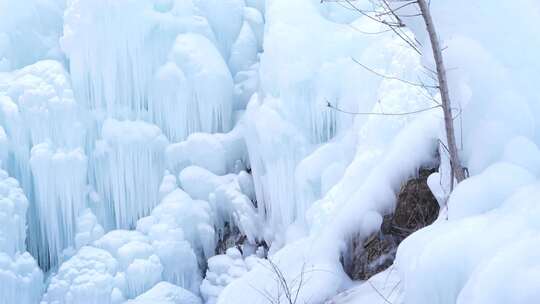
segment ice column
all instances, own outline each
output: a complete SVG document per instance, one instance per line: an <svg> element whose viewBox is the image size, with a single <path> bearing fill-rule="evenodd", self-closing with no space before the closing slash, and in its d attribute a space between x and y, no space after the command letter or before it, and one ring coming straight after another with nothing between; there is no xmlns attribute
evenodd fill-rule
<svg viewBox="0 0 540 304"><path fill-rule="evenodd" d="M119 121L110 119L105 121L102 131L102 139L97 144L94 153L94 160L92 178L97 190L101 197L101 204L97 209L97 215L104 224L106 229L123 228L134 228L137 219L149 214L158 201L160 183L165 170L165 161L164 150L168 142L157 126L140 121Z"/></svg>
<svg viewBox="0 0 540 304"><path fill-rule="evenodd" d="M47 142L33 147L30 162L34 179L36 194L35 202L37 220L39 221L39 230L41 238L38 248L38 257L40 265L45 269L53 268L67 256L75 248L76 220L86 205L85 199L87 175L87 159L81 148L71 150L57 149Z"/></svg>

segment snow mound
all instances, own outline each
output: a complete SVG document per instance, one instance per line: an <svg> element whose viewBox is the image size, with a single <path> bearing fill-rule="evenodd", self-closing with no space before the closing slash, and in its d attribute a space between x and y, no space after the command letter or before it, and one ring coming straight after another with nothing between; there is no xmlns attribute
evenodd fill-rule
<svg viewBox="0 0 540 304"><path fill-rule="evenodd" d="M166 282L160 282L151 289L133 300L129 300L126 304L152 304L156 303L163 304L200 304L202 303L200 299L192 293L182 288Z"/></svg>
<svg viewBox="0 0 540 304"><path fill-rule="evenodd" d="M435 299L441 303L528 303L538 297L538 260L534 258L534 251L527 250L537 243L538 226L534 220L538 215L538 204L535 198L540 188L537 182L532 182L525 186L518 187L509 198L478 197L472 192L467 198L470 203L497 205L493 210L477 215L473 212L469 217L439 222L412 235L404 241L398 250L396 262L404 283L405 300L417 303L432 303ZM482 180L490 185L493 190L503 183L494 184L488 177ZM468 186L459 184L456 190ZM420 286L416 282L423 282L428 286ZM449 248L462 248L459 250L449 250ZM510 254L515 255L508 260ZM441 277L441 273L448 274Z"/></svg>
<svg viewBox="0 0 540 304"><path fill-rule="evenodd" d="M30 162L34 179L36 198L36 216L39 222L41 242L38 246L39 264L46 269L53 268L64 259L64 255L69 253L63 250L74 250L77 224L77 219L86 206L86 199L85 195L87 171L87 159L81 148L69 151L57 149L46 143L33 146Z"/></svg>
<svg viewBox="0 0 540 304"><path fill-rule="evenodd" d="M134 298L148 290L162 279L163 266L146 236L136 231L115 230L108 233L89 246L84 246L72 257L61 265L57 273L52 276L46 293L43 298L43 303L121 303L126 299Z"/></svg>

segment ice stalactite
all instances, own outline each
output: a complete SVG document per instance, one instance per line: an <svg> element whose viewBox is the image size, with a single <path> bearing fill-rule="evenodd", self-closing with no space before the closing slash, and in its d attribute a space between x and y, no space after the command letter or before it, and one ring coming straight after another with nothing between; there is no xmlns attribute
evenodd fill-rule
<svg viewBox="0 0 540 304"><path fill-rule="evenodd" d="M67 150L74 150L85 145L84 113L74 100L68 75L60 62L49 60L44 60L10 73L1 81L2 87L0 94L0 117L9 140L8 151L8 164L4 167L19 180L31 203L28 214L28 246L30 251L34 256L39 257L40 264L46 261L53 261L46 257L50 254L44 248L43 230L39 223L43 220L39 218L36 188L39 182L33 180L32 171L30 164L31 148L35 145L47 142L56 147Z"/></svg>
<svg viewBox="0 0 540 304"><path fill-rule="evenodd" d="M100 196L101 200L95 208L97 216L103 222L105 229L124 228L122 229L134 228L136 220L149 214L153 207L157 204L158 200L160 182L165 170L165 156L164 151L168 141L157 126L140 121L119 121L110 119L105 121L101 132L102 140L96 143L92 164L91 180Z"/></svg>
<svg viewBox="0 0 540 304"><path fill-rule="evenodd" d="M28 132L24 125L23 120L19 112L19 108L9 96L0 96L0 107L2 124L7 134L9 140L8 153L8 162L4 167L9 173L20 181L21 187L25 190L29 197L31 197L32 191L31 172L29 166L30 150L30 146L28 138Z"/></svg>
<svg viewBox="0 0 540 304"><path fill-rule="evenodd" d="M184 113L186 119L200 110L199 116L204 114L204 105L199 109L191 107L196 96L191 96L189 88L182 79L181 73L166 65L168 52L174 44L177 34L194 33L208 38L209 43L195 46L202 52L201 56L209 55L209 64L221 58L220 52L208 53L207 48L214 48L215 34L196 3L172 1L159 2L146 0L99 1L77 0L71 2L65 14L64 35L61 40L61 45L70 61L70 69L77 98L85 102L87 108L95 112L99 122L107 118L124 119L141 119L155 123L164 129L165 134L175 140L184 138L194 125L189 122L184 125L168 118L179 112ZM162 99L155 95L164 89L168 98ZM206 119L195 125L206 130ZM166 110L176 111L167 115L160 113ZM203 64L207 62L198 60L195 64ZM218 68L206 66L208 71ZM176 109L173 105L186 104ZM211 85L203 82L202 86ZM218 73L222 73L221 69L217 69ZM201 99L201 103L209 101ZM183 98L187 95L192 97ZM190 75L186 77L191 80Z"/></svg>
<svg viewBox="0 0 540 304"><path fill-rule="evenodd" d="M182 139L191 133L198 132L205 132L212 133L229 131L232 126L233 81L229 70L225 62L212 42L202 35L196 34L181 34L177 38L169 56L169 65L174 65L175 77L183 72L187 81L178 83L169 89L188 99L183 100L170 100L176 103L183 103L181 117L187 118L185 129L181 131Z"/></svg>
<svg viewBox="0 0 540 304"><path fill-rule="evenodd" d="M265 104L261 104L256 94L250 103L246 112L247 117L246 126L243 131L246 140L255 188L259 212L266 219L268 231L284 233L283 229L294 222L298 217L296 202L295 173L295 166L306 153L305 148L308 144L297 128L283 119L277 111L269 105L280 101L267 99ZM265 132L272 132L272 136L267 136Z"/></svg>
<svg viewBox="0 0 540 304"><path fill-rule="evenodd" d="M1 87L0 92L0 117L10 143L9 152L11 161L7 167L9 172L20 180L23 187L32 200L32 189L30 172L28 163L32 146L49 140L57 146L69 148L83 147L85 143L84 113L74 100L68 75L59 61L45 60L10 73L4 81L0 80Z"/></svg>
<svg viewBox="0 0 540 304"><path fill-rule="evenodd" d="M151 26L145 13L152 11L152 2L127 0L123 1L98 1L77 0L71 2L66 11L64 18L64 35L61 39L61 45L69 60L73 84L76 89L78 99L84 102L89 109L101 111L103 115L110 117L130 118L132 113L139 114L146 109L148 85L152 72L152 59L145 60L144 39Z"/></svg>
<svg viewBox="0 0 540 304"><path fill-rule="evenodd" d="M162 128L165 134L173 141L182 141L189 135L196 132L225 132L230 130L232 123L233 82L227 66L214 45L208 38L198 34L180 34L177 39L169 55L169 62L159 68L152 84L149 105L149 113L153 121Z"/></svg>
<svg viewBox="0 0 540 304"><path fill-rule="evenodd" d="M39 263L46 270L53 268L65 259L76 247L75 241L77 224L77 219L86 205L87 158L82 149L66 150L56 148L47 142L33 147L30 162L34 179L35 189L36 217L38 221L40 240L37 250Z"/></svg>
<svg viewBox="0 0 540 304"><path fill-rule="evenodd" d="M26 214L28 206L28 201L17 181L9 176L4 170L0 170L0 224L0 267L0 303L17 303L28 304L40 302L39 301L43 287L43 275L36 262L29 253L25 250L26 226Z"/></svg>

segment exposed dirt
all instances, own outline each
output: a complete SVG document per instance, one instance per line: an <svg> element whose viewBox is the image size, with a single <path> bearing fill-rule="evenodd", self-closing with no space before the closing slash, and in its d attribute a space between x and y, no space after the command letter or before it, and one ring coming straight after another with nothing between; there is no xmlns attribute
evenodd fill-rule
<svg viewBox="0 0 540 304"><path fill-rule="evenodd" d="M414 232L434 222L438 215L439 211L439 205L435 198L432 194L427 185L427 177L436 170L433 169L421 169L417 177L409 180L402 186L398 196L397 204L394 213L384 216L383 223L380 231L364 240L354 238L350 241L347 262L344 263L346 271L353 280L366 280L372 276L386 269L393 263L398 245L408 236Z"/></svg>

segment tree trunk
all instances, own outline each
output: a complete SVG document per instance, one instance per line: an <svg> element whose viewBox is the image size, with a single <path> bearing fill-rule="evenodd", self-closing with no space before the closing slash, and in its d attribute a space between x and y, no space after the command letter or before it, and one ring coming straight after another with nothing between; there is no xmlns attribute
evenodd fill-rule
<svg viewBox="0 0 540 304"><path fill-rule="evenodd" d="M428 5L425 0L417 0L423 18L425 23L431 44L436 66L439 88L441 95L447 141L451 165L454 175L458 183L465 179L465 173L461 165L457 148L452 113L452 106L449 93L446 71L443 60L442 52L437 34L430 12Z"/></svg>

